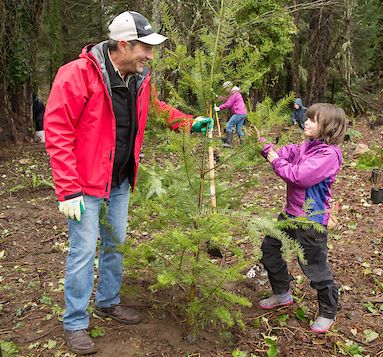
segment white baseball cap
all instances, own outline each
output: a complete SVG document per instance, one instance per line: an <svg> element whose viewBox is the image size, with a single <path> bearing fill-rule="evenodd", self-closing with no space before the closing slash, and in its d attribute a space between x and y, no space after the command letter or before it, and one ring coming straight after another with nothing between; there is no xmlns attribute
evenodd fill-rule
<svg viewBox="0 0 383 357"><path fill-rule="evenodd" d="M125 11L114 18L108 28L109 30L109 38L117 41L121 40L130 41L136 40L150 45L158 45L165 41L168 38L155 32L149 22L144 16L137 12L131 11Z"/></svg>

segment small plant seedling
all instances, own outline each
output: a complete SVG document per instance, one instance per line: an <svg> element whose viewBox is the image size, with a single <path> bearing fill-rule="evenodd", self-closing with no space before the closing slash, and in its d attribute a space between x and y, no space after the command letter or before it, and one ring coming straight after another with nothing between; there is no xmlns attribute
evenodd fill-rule
<svg viewBox="0 0 383 357"><path fill-rule="evenodd" d="M93 338L100 337L100 336L104 336L105 332L105 329L103 327L95 326L90 332L90 336Z"/></svg>
<svg viewBox="0 0 383 357"><path fill-rule="evenodd" d="M372 302L368 302L364 304L364 306L369 312L373 314L377 314L378 312L378 310Z"/></svg>
<svg viewBox="0 0 383 357"><path fill-rule="evenodd" d="M277 342L277 337L275 336L270 336L263 334L262 334L266 345L269 347L267 351L267 357L273 357L277 356L278 350L276 340Z"/></svg>
<svg viewBox="0 0 383 357"><path fill-rule="evenodd" d="M12 192L16 192L23 189L30 189L34 191L40 188L48 187L50 188L54 188L54 184L52 182L45 179L41 177L34 173L32 173L31 177L22 176L22 183L17 185L13 187L8 191Z"/></svg>
<svg viewBox="0 0 383 357"><path fill-rule="evenodd" d="M307 321L307 317L306 313L304 309L300 307L299 306L296 310L295 315L299 321L305 322Z"/></svg>
<svg viewBox="0 0 383 357"><path fill-rule="evenodd" d="M355 342L351 340L346 339L345 341L337 341L336 344L338 347L341 353L346 354L353 356L362 356L362 354L364 350L364 348L360 346Z"/></svg>
<svg viewBox="0 0 383 357"><path fill-rule="evenodd" d="M255 318L257 319L254 319L252 324L254 328L258 329L261 325L261 319L259 318Z"/></svg>
<svg viewBox="0 0 383 357"><path fill-rule="evenodd" d="M280 326L282 326L286 325L286 321L289 319L289 315L287 314L282 314L280 315L277 316L278 323L279 321Z"/></svg>

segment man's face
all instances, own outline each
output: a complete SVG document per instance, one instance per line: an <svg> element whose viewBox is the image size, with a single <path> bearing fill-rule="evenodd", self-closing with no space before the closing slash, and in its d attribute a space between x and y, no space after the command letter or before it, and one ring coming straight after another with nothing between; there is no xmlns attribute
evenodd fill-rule
<svg viewBox="0 0 383 357"><path fill-rule="evenodd" d="M153 46L137 41L134 46L130 43L128 41L124 47L121 62L123 67L123 72L129 74L142 73L144 69L145 63L153 59Z"/></svg>
<svg viewBox="0 0 383 357"><path fill-rule="evenodd" d="M296 110L300 109L300 108L299 104L295 103L294 102L294 107Z"/></svg>

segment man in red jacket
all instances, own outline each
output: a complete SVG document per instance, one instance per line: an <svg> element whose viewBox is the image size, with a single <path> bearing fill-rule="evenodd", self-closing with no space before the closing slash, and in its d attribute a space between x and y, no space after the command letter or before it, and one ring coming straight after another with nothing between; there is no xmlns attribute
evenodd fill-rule
<svg viewBox="0 0 383 357"><path fill-rule="evenodd" d="M109 317L126 324L137 324L141 319L139 312L121 305L119 293L122 277L122 256L117 247L125 241L126 233L130 188L134 188L139 161L139 156L146 124L151 93L150 72L144 64L153 59L153 48L167 39L154 31L146 18L139 13L126 11L117 16L109 26L109 40L83 49L80 58L61 67L56 75L47 104L44 121L47 151L50 156L53 177L60 210L68 219L69 241L64 292L65 303L64 332L68 347L77 354L95 353L97 348L88 334L89 316L86 310L94 287L94 273L93 268L98 234L101 238L98 268L98 283L95 299L95 313L100 316ZM158 100L154 93L154 102L160 111L168 111L172 130L184 125L194 131L212 129L213 121L209 118L193 118ZM108 207L107 219L112 231L99 223L100 206L105 199Z"/></svg>

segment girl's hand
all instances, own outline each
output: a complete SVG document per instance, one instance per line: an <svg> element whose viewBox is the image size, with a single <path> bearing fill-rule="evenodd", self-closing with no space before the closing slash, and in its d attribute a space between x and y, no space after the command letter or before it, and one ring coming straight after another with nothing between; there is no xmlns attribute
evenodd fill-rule
<svg viewBox="0 0 383 357"><path fill-rule="evenodd" d="M271 149L270 149L267 155L267 159L271 164L276 158L280 157L279 156L275 150Z"/></svg>

